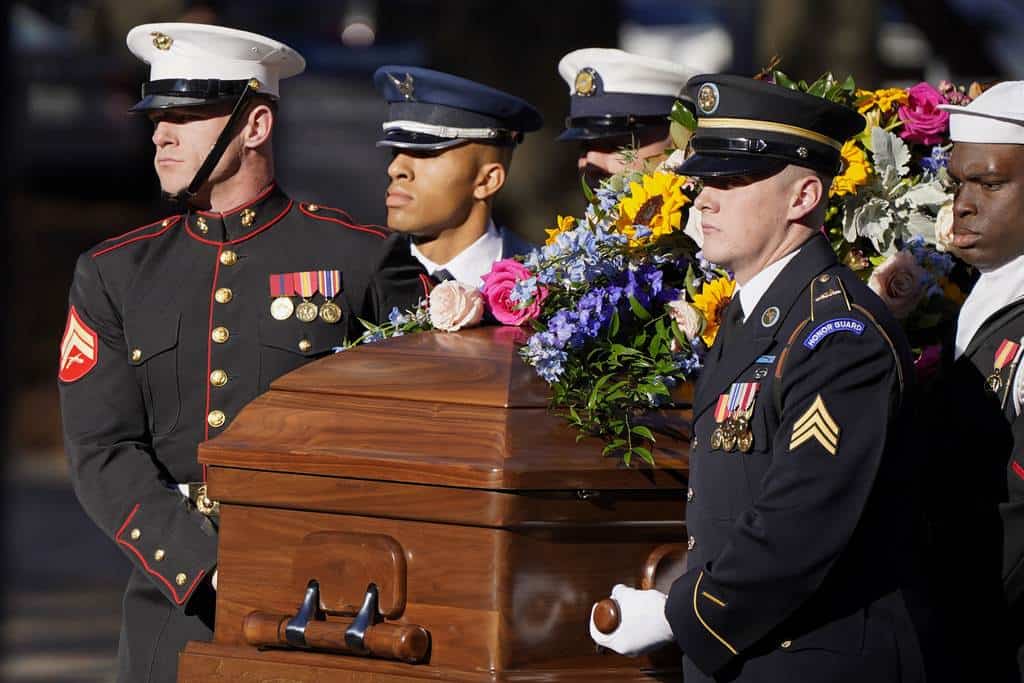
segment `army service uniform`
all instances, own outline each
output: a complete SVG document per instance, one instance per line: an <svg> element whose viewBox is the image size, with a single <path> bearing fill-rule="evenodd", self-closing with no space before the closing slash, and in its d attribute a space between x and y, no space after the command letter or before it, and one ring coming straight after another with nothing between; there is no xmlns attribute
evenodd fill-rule
<svg viewBox="0 0 1024 683"><path fill-rule="evenodd" d="M825 238L815 237L788 263L741 327L722 331L711 349L696 390L687 513L689 540L688 572L672 586L665 613L683 653L686 682L710 680L712 674L749 681L915 681L920 665L918 646L903 592L910 584L917 540L911 475L913 459L906 416L912 381L910 356L901 331L877 298L847 269L839 265Z"/></svg>
<svg viewBox="0 0 1024 683"><path fill-rule="evenodd" d="M121 681L173 681L178 653L189 639L208 640L213 626L213 592L208 580L217 561L217 526L178 487L203 482L205 473L197 462L197 444L224 431L243 407L283 374L332 352L332 348L362 332L357 317L382 322L392 307L411 308L425 293L425 274L410 256L405 239L352 223L342 211L294 201L274 185L249 204L225 214L196 211L170 217L99 244L79 258L70 295L68 326L62 342L60 388L66 446L75 490L87 513L117 544L134 566L123 605L120 662ZM305 299L322 315L329 300L339 309L339 321L329 314L304 323L295 312L282 314L304 302L296 293L270 310L282 278L295 272L318 284L316 293ZM322 293L331 277L338 292L330 299Z"/></svg>

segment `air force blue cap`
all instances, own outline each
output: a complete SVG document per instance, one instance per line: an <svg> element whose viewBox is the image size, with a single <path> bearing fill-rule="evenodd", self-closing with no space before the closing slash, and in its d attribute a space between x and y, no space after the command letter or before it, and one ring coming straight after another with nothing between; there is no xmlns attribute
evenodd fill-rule
<svg viewBox="0 0 1024 683"><path fill-rule="evenodd" d="M676 171L681 174L702 177L749 175L772 175L790 164L806 167L831 177L841 170L841 148L846 141L863 131L867 121L855 109L766 81L740 76L713 74L695 76L687 83L687 92L696 104L698 127L691 140L693 152Z"/></svg>
<svg viewBox="0 0 1024 683"><path fill-rule="evenodd" d="M523 99L488 86L450 74L412 66L389 65L379 68L374 75L374 84L388 102L388 116L383 125L383 136L376 145L404 149L439 150L469 142L507 146L521 142L524 134L542 128L543 120L537 109Z"/></svg>
<svg viewBox="0 0 1024 683"><path fill-rule="evenodd" d="M625 137L645 127L662 126L668 135L669 116L676 101L685 99L683 92L686 81L697 72L681 64L630 53L618 49L586 48L568 53L559 61L558 72L570 89L570 111L560 141L583 141Z"/></svg>

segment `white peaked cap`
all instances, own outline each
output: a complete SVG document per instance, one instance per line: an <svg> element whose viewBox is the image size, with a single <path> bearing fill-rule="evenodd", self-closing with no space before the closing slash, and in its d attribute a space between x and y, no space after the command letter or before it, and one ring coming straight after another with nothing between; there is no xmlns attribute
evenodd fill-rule
<svg viewBox="0 0 1024 683"><path fill-rule="evenodd" d="M977 143L1024 144L1024 81L1005 81L997 84L986 91L966 106L948 105L939 105L939 108L950 113L950 130L951 138L954 142Z"/></svg>
<svg viewBox="0 0 1024 683"><path fill-rule="evenodd" d="M258 93L278 97L280 80L303 73L306 61L298 52L281 42L255 33L214 25L186 23L152 23L134 27L127 35L127 46L134 55L151 66L150 81L170 79L199 79L246 80L256 78L259 82Z"/></svg>
<svg viewBox="0 0 1024 683"><path fill-rule="evenodd" d="M669 61L629 53L618 49L598 48L586 48L567 53L558 64L559 74L568 85L572 95L576 92L576 80L580 70L591 69L600 77L604 93L623 93L670 96L675 97L679 96L688 79L697 74L697 70Z"/></svg>

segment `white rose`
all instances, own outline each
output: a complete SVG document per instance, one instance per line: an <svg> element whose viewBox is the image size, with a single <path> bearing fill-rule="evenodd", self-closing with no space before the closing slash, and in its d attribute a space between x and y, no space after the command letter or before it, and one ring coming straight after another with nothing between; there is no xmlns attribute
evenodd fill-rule
<svg viewBox="0 0 1024 683"><path fill-rule="evenodd" d="M954 221L953 206L953 202L949 201L939 209L935 222L936 247L940 251L948 251L952 245L953 239L953 225Z"/></svg>
<svg viewBox="0 0 1024 683"><path fill-rule="evenodd" d="M429 312L432 324L435 328L450 332L458 331L464 327L476 325L481 321L484 310L484 300L482 294L477 289L454 280L448 280L438 284L431 292L429 296Z"/></svg>
<svg viewBox="0 0 1024 683"><path fill-rule="evenodd" d="M691 342L699 335L704 325L704 320L702 315L698 310L685 300L682 299L671 302L667 305L671 319L676 323L686 338Z"/></svg>

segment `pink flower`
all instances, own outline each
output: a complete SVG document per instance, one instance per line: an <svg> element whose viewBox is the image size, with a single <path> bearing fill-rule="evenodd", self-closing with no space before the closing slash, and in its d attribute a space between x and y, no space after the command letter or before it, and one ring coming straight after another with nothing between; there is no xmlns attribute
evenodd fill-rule
<svg viewBox="0 0 1024 683"><path fill-rule="evenodd" d="M915 359L914 363L915 375L919 382L924 382L932 378L938 371L941 359L941 353L942 349L940 345L932 345L923 348L920 355Z"/></svg>
<svg viewBox="0 0 1024 683"><path fill-rule="evenodd" d="M432 324L435 328L450 332L458 331L464 327L476 325L481 321L484 309L483 297L477 289L454 280L448 280L438 284L429 294L429 312Z"/></svg>
<svg viewBox="0 0 1024 683"><path fill-rule="evenodd" d="M535 295L524 301L521 297L522 286L517 289L516 285L534 280L534 275L525 266L514 259L504 259L494 263L491 272L483 277L483 286L481 290L494 317L503 324L517 326L537 318L541 312L541 306L548 295L548 288L534 284ZM513 290L517 290L517 297L513 297Z"/></svg>
<svg viewBox="0 0 1024 683"><path fill-rule="evenodd" d="M941 144L948 129L949 113L938 109L938 105L947 103L943 95L930 84L921 82L908 90L908 103L899 107L898 116L905 123L899 136L911 142L930 145Z"/></svg>
<svg viewBox="0 0 1024 683"><path fill-rule="evenodd" d="M926 274L909 250L903 250L896 253L881 264L873 271L867 284L885 303L895 318L902 320L912 312L925 293L924 282Z"/></svg>

